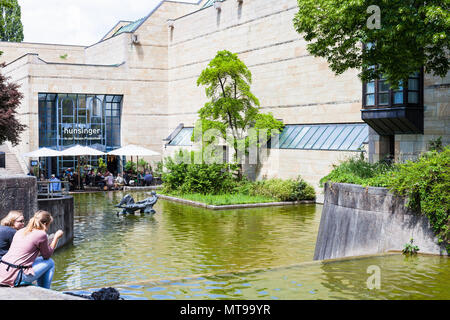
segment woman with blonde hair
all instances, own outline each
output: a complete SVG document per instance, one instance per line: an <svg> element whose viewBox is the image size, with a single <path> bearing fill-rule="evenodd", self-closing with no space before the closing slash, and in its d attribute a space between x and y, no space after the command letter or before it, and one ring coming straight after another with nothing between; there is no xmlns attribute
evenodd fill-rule
<svg viewBox="0 0 450 320"><path fill-rule="evenodd" d="M7 216L3 218L0 222L0 259L6 254L9 249L14 236L17 230L19 230L24 227L24 217L22 211L15 210L9 212Z"/></svg>
<svg viewBox="0 0 450 320"><path fill-rule="evenodd" d="M49 246L47 232L53 219L50 213L39 209L30 220L27 226L17 231L14 237L9 250L0 261L0 284L16 287L22 285L28 285L37 280L38 286L49 289L51 284L55 268L54 261L50 259L59 240L63 236L63 231L59 230L56 233L50 245ZM42 256L38 257L39 253Z"/></svg>

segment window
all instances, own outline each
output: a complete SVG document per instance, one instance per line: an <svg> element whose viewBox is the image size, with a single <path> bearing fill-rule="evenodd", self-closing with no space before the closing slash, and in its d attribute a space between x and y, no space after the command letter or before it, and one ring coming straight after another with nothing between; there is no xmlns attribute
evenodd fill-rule
<svg viewBox="0 0 450 320"><path fill-rule="evenodd" d="M363 144L368 142L368 125L364 124L314 124L312 125L286 125L283 131L280 135L279 142L279 149L285 149L316 150L360 151Z"/></svg>
<svg viewBox="0 0 450 320"><path fill-rule="evenodd" d="M423 93L423 72L421 71L415 73L409 77L407 84L400 82L398 88L395 89L391 88L384 77L371 82L364 83L363 88L363 108L369 108L373 107L380 108L402 106L417 106L421 104Z"/></svg>
<svg viewBox="0 0 450 320"><path fill-rule="evenodd" d="M190 127L191 128L184 128L170 141L168 145L173 146L192 146L192 142L191 139L194 128Z"/></svg>

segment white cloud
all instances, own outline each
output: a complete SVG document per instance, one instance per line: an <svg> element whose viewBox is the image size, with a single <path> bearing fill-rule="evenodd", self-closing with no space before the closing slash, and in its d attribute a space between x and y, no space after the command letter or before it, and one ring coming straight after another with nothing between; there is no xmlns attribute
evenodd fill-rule
<svg viewBox="0 0 450 320"><path fill-rule="evenodd" d="M119 20L128 20L133 21L143 17L152 11L162 0L18 0L21 7L22 22L24 29L24 42L48 43L80 45L90 45L99 41ZM198 2L195 0L186 0L183 2Z"/></svg>

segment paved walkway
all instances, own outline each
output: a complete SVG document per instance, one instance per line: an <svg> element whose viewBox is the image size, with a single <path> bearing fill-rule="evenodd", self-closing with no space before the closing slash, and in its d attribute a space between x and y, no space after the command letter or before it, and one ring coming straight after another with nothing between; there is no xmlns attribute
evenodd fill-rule
<svg viewBox="0 0 450 320"><path fill-rule="evenodd" d="M27 286L25 287L12 288L6 287L0 287L0 300L87 300L82 298L66 294L56 291L50 290L35 286Z"/></svg>

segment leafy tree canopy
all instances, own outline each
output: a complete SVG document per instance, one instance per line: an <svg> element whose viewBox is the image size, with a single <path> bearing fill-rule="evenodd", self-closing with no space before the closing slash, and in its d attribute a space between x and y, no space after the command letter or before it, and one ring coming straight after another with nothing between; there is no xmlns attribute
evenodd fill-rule
<svg viewBox="0 0 450 320"><path fill-rule="evenodd" d="M444 78L449 70L449 62L448 58L450 30L450 0L444 0L324 0L298 0L299 10L294 19L294 26L298 32L304 34L305 40L310 42L307 47L308 51L314 56L326 58L331 68L337 75L353 68L361 70L360 76L363 81L373 80L384 74L389 82L394 86L422 67L428 72ZM379 29L371 25L377 14L380 22ZM369 7L378 6L379 12L372 11ZM376 70L370 67L375 65L379 66ZM365 47L361 44L373 44Z"/></svg>

